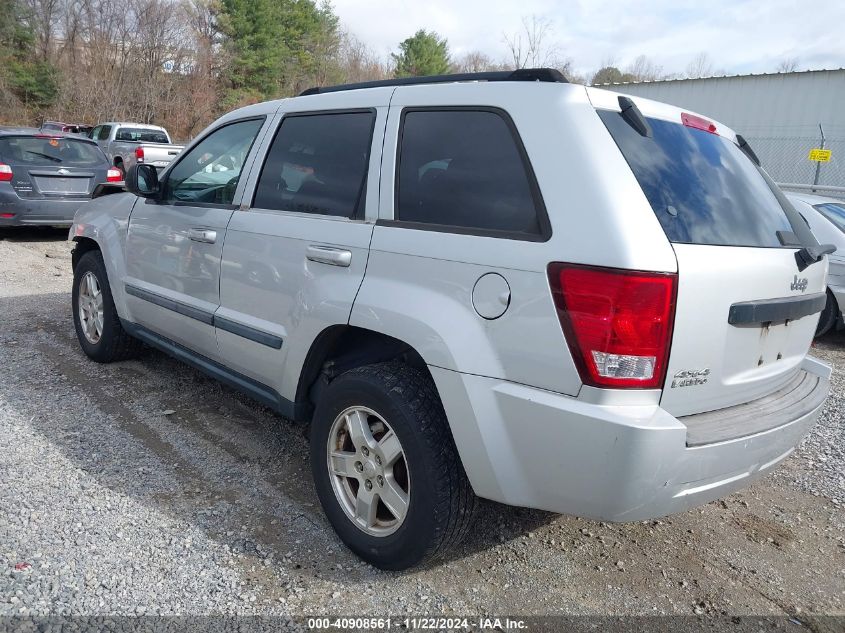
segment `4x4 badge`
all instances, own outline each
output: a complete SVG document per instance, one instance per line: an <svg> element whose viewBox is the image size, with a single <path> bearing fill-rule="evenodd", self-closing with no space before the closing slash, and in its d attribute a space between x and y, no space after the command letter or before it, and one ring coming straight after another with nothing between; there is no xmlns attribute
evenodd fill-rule
<svg viewBox="0 0 845 633"><path fill-rule="evenodd" d="M808 278L802 278L800 280L796 274L793 281L790 286L791 290L799 290L803 292L807 289L808 285Z"/></svg>

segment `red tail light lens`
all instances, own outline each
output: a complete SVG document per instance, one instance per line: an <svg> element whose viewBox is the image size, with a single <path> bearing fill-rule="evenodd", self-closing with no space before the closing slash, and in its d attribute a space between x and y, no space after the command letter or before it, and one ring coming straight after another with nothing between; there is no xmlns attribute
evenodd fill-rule
<svg viewBox="0 0 845 633"><path fill-rule="evenodd" d="M135 156L137 161L139 162L143 162L144 158L144 151L143 147L140 146L135 149Z"/></svg>
<svg viewBox="0 0 845 633"><path fill-rule="evenodd" d="M10 166L6 165L7 164L0 163L0 182L5 181L11 181L13 177L13 172Z"/></svg>
<svg viewBox="0 0 845 633"><path fill-rule="evenodd" d="M633 388L661 388L664 382L672 334L677 290L677 274L654 273L554 263L549 265L548 274L562 328L584 384L598 387Z"/></svg>
<svg viewBox="0 0 845 633"><path fill-rule="evenodd" d="M698 129L714 134L718 134L716 125L711 121L702 117L701 117L687 113L682 113L681 118L683 125L693 128Z"/></svg>
<svg viewBox="0 0 845 633"><path fill-rule="evenodd" d="M119 182L123 181L123 177L122 173L119 169L115 168L110 168L107 172L107 182Z"/></svg>

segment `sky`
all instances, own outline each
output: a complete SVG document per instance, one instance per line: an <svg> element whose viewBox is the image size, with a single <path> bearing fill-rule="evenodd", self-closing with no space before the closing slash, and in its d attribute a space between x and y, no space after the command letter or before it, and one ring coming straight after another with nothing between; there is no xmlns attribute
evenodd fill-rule
<svg viewBox="0 0 845 633"><path fill-rule="evenodd" d="M434 31L447 38L453 58L476 49L499 61L509 58L504 37L520 30L523 17L536 16L551 23L549 43L557 48L561 57L572 59L575 70L587 76L609 61L622 69L640 55L646 55L667 73L682 73L700 52L706 52L715 70L733 74L773 72L781 60L797 58L799 69L845 68L845 38L841 27L845 22L845 3L841 0L816 0L812 2L788 0L655 0L646 2L631 0L331 0L343 26L386 60L399 42L421 28Z"/></svg>

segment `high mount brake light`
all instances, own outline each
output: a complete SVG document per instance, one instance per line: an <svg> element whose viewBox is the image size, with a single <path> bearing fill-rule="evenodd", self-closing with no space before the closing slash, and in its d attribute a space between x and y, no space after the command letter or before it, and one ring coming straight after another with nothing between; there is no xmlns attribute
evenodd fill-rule
<svg viewBox="0 0 845 633"><path fill-rule="evenodd" d="M699 129L714 134L718 135L717 127L712 121L698 116L687 113L682 113L681 118L683 125L696 129Z"/></svg>
<svg viewBox="0 0 845 633"><path fill-rule="evenodd" d="M593 267L552 262L548 268L549 279L562 328L584 384L605 388L637 388L646 389L663 388L673 328L677 290L677 275L673 273L657 273Z"/></svg>

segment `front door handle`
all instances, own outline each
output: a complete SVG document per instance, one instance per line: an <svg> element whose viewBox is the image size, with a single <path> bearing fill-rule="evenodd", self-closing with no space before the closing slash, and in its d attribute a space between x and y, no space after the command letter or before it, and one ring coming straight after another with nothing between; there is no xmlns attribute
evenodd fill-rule
<svg viewBox="0 0 845 633"><path fill-rule="evenodd" d="M348 250L324 246L310 245L307 249L306 258L311 261L337 266L346 267L350 267L352 253Z"/></svg>
<svg viewBox="0 0 845 633"><path fill-rule="evenodd" d="M193 241L212 244L216 242L217 236L217 231L208 229L196 228L191 228L188 232L189 239Z"/></svg>

